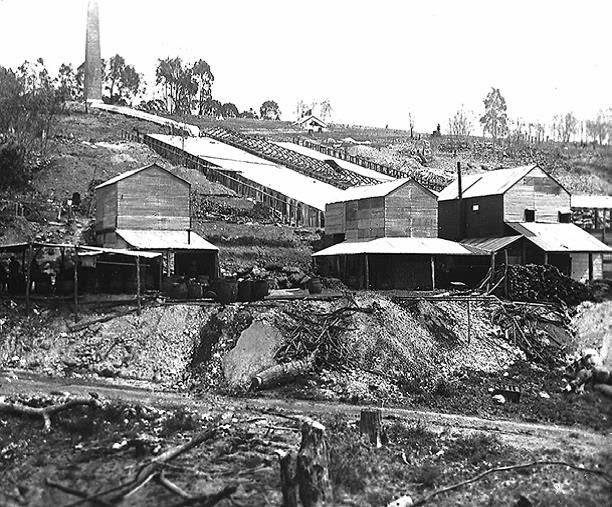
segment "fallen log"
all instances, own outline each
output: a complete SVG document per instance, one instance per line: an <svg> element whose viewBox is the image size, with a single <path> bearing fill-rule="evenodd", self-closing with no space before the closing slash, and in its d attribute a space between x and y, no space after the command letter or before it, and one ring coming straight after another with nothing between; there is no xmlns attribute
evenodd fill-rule
<svg viewBox="0 0 612 507"><path fill-rule="evenodd" d="M32 407L25 405L0 402L0 412L42 417L44 421L44 431L48 433L51 429L51 416L62 411L78 406L89 406L97 408L101 405L97 398L92 397L90 398L79 398L73 399L61 404L44 407Z"/></svg>
<svg viewBox="0 0 612 507"><path fill-rule="evenodd" d="M256 390L263 389L291 381L298 377L307 373L315 366L315 354L313 353L304 359L291 361L286 363L275 365L259 373L252 378L250 390Z"/></svg>
<svg viewBox="0 0 612 507"><path fill-rule="evenodd" d="M127 310L110 314L97 318L75 324L69 325L68 328L71 332L76 332L84 329L94 324L104 322L130 314L136 312L138 308L133 308L128 310Z"/></svg>

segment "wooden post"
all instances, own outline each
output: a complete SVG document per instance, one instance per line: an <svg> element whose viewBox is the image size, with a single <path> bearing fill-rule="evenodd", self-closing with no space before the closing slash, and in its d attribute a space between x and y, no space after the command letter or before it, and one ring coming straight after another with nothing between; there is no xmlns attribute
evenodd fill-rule
<svg viewBox="0 0 612 507"><path fill-rule="evenodd" d="M547 265L549 260L548 257L548 252L544 252L544 264Z"/></svg>
<svg viewBox="0 0 612 507"><path fill-rule="evenodd" d="M432 290L434 290L436 289L435 278L435 262L434 255L432 255L430 256L431 264L431 274Z"/></svg>
<svg viewBox="0 0 612 507"><path fill-rule="evenodd" d="M368 435L371 443L376 445L376 448L380 448L384 445L388 444L388 437L382 423L382 413L380 409L362 409L360 416L360 421L359 425L360 433Z"/></svg>
<svg viewBox="0 0 612 507"><path fill-rule="evenodd" d="M592 281L594 277L593 255L594 254L590 253L588 255L588 266L589 280Z"/></svg>
<svg viewBox="0 0 612 507"><path fill-rule="evenodd" d="M508 248L504 249L504 261L505 265L504 270L504 297L508 298L508 269L509 259Z"/></svg>
<svg viewBox="0 0 612 507"><path fill-rule="evenodd" d="M314 421L305 421L302 427L302 439L297 458L296 478L299 488L299 497L304 507L315 507L333 503L331 483L329 475L329 453L325 433L326 428L321 423Z"/></svg>
<svg viewBox="0 0 612 507"><path fill-rule="evenodd" d="M136 280L137 290L136 294L137 300L137 314L140 315L142 310L141 303L141 284L140 261L140 257L136 255Z"/></svg>
<svg viewBox="0 0 612 507"><path fill-rule="evenodd" d="M602 234L601 238L602 243L606 244L606 209L602 209ZM612 211L612 210L608 210L608 217Z"/></svg>
<svg viewBox="0 0 612 507"><path fill-rule="evenodd" d="M74 250L74 256L75 254L74 263L73 279L74 285L74 318L76 323L79 319L78 312L78 247L75 243Z"/></svg>
<svg viewBox="0 0 612 507"><path fill-rule="evenodd" d="M27 267L25 264L23 265L25 276L25 289L26 309L26 313L29 314L31 309L30 293L31 287L31 271L32 255L33 247L31 242L27 249L27 254L25 250L22 257L27 264Z"/></svg>
<svg viewBox="0 0 612 507"><path fill-rule="evenodd" d="M490 266L490 271L491 275L488 282L487 283L487 291L488 293L495 279L495 259L496 253L492 251L491 255Z"/></svg>
<svg viewBox="0 0 612 507"><path fill-rule="evenodd" d="M368 254L364 254L364 261L365 281L365 289L369 291L370 285L369 261Z"/></svg>

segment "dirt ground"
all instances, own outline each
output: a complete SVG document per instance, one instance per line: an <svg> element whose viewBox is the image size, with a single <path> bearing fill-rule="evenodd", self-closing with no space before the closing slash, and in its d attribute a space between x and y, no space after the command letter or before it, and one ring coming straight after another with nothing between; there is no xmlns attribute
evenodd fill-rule
<svg viewBox="0 0 612 507"><path fill-rule="evenodd" d="M39 378L19 373L21 378L3 379L0 391L6 400L30 400L35 394L39 405L61 401L65 397L96 392L103 404L101 408L72 409L54 416L50 433L43 432L41 419L2 414L0 429L0 473L3 477L0 494L2 505L66 505L79 498L49 485L49 480L90 496L127 481L157 454L187 441L196 431L221 424L214 437L163 466L165 477L192 495L211 494L231 485L238 487L230 499L221 501L218 505L280 505L278 451L298 451L301 421L305 415L325 424L331 459L330 468L334 499L328 505L382 506L405 493L417 501L437 489L470 478L490 468L542 460L565 462L609 474L612 456L603 435L575 429L389 409L383 412L391 443L378 450L359 436L356 425L360 408L342 405L272 400L231 399L212 396L195 399L169 393ZM515 505L522 495L536 505L606 505L610 500L610 487L604 477L556 465L535 467L492 474L473 484L434 498L431 505ZM179 505L182 499L152 481L127 498L121 505ZM224 423L214 422L216 416L225 414Z"/></svg>

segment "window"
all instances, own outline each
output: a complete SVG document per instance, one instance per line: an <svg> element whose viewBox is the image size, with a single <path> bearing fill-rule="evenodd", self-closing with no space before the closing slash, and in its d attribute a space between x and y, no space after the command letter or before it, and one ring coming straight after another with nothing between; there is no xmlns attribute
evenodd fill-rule
<svg viewBox="0 0 612 507"><path fill-rule="evenodd" d="M472 212L477 213L479 212L479 204L473 204L472 207Z"/></svg>
<svg viewBox="0 0 612 507"><path fill-rule="evenodd" d="M525 209L525 221L528 222L534 222L535 220L535 210L533 209Z"/></svg>
<svg viewBox="0 0 612 507"><path fill-rule="evenodd" d="M559 211L558 217L560 223L571 223L572 219L572 217L571 212L563 211Z"/></svg>

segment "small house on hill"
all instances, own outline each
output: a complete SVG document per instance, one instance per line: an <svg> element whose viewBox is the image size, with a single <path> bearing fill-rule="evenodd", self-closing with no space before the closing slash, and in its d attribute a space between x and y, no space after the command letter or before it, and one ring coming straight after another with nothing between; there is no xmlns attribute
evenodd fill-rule
<svg viewBox="0 0 612 507"><path fill-rule="evenodd" d="M216 277L218 272L218 248L211 244L191 230L191 218L190 183L155 163L122 174L107 181L96 187L96 223L95 228L97 244L104 247L159 252L163 253L165 270L167 275L205 276L211 279Z"/></svg>
<svg viewBox="0 0 612 507"><path fill-rule="evenodd" d="M400 179L380 184L350 188L344 191L341 199L326 206L326 241L333 245L314 254L313 258L321 274L340 278L351 287L370 289L429 289L446 284L445 273L454 256L471 255L471 251L455 242L437 238L437 195L411 179Z"/></svg>
<svg viewBox="0 0 612 507"><path fill-rule="evenodd" d="M550 264L575 279L602 278L602 255L612 250L575 225L571 223L570 194L558 181L536 164L508 169L502 169L476 175L468 175L454 181L440 193L438 201L439 236L445 239L459 241L478 255L490 256L492 266L500 262L501 255L508 264ZM475 273L474 265L467 268ZM484 265L488 268L490 263L485 261Z"/></svg>
<svg viewBox="0 0 612 507"><path fill-rule="evenodd" d="M308 114L298 120L295 124L301 127L309 132L323 132L328 130L328 124L316 116L312 114Z"/></svg>

